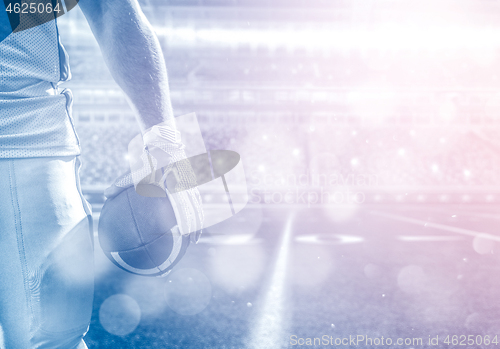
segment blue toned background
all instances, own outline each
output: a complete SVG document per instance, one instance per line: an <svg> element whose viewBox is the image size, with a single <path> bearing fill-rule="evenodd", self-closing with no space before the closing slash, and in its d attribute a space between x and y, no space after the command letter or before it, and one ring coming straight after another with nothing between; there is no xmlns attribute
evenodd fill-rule
<svg viewBox="0 0 500 349"><path fill-rule="evenodd" d="M145 0L140 3L159 36L168 69L175 115L196 112L208 149L232 149L242 155L252 202L234 218L206 230L199 244L190 248L184 259L169 277L161 279L138 278L119 271L96 249L97 278L94 314L87 340L90 348L294 348L289 336L342 338L357 334L375 338L424 338L451 335L500 335L498 299L499 246L500 104L500 4L492 1L258 1L175 1ZM74 114L83 149L82 186L97 219L104 200L102 190L127 169L126 145L139 132L124 96L111 78L81 13L77 8L60 19L60 31L71 58L73 80L67 84L75 94Z"/></svg>

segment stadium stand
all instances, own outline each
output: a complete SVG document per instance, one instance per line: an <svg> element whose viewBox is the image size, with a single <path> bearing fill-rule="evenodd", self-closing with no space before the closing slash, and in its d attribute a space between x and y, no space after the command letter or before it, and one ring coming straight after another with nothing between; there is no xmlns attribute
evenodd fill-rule
<svg viewBox="0 0 500 349"><path fill-rule="evenodd" d="M307 187L339 185L338 181L316 183L311 179L314 175L356 179L371 190L428 190L438 193L448 190L464 193L477 190L496 195L500 168L500 149L495 141L500 131L499 66L495 64L499 54L462 49L432 50L338 48L327 43L322 47L309 46L304 38L286 43L266 43L266 36L287 40L283 33L293 36L300 30L310 33L346 28L354 15L350 3L341 1L323 22L312 23L306 18L322 18L313 8L305 9L299 0L291 8L277 7L276 17L270 17L264 3L258 6L240 2L221 6L203 1L176 7L173 2L144 1L143 5L158 33L168 67L175 115L197 112L207 149L236 149L242 156L250 187L269 186L288 188L291 179L310 175ZM73 81L67 84L75 93L74 114L83 149L82 183L84 187L102 189L127 169L127 144L138 131L125 98L113 81L101 58L96 44L83 23L82 15L76 12L68 14L68 22L61 21L61 30L71 57ZM244 30L252 30L264 43L252 42Z"/></svg>

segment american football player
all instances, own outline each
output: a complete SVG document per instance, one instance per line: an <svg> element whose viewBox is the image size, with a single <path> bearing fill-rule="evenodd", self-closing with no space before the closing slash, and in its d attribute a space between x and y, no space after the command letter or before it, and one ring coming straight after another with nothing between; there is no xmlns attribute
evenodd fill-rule
<svg viewBox="0 0 500 349"><path fill-rule="evenodd" d="M0 321L3 331L4 347L8 349L39 348L86 348L83 338L88 328L92 311L93 291L93 242L90 230L91 210L81 193L79 181L80 144L71 115L72 94L69 90L61 88L62 83L70 78L68 58L59 38L56 7L62 1L50 0L4 0L5 10L0 8L0 135L0 266L3 275L0 281ZM106 63L113 77L126 94L136 113L140 130L144 132L159 124L169 124L173 118L164 58L156 35L136 0L80 0L79 4L99 45ZM114 195L121 189L115 186L108 190L107 195ZM194 208L184 207L186 214L195 217ZM76 4L77 0L65 0L66 9ZM161 137L155 142L169 142ZM36 13L41 7L44 13ZM16 13L15 7L22 9Z"/></svg>

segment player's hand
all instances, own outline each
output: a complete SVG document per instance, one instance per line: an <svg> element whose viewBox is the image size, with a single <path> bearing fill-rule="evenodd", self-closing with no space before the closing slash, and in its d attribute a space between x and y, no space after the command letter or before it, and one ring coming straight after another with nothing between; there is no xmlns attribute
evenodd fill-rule
<svg viewBox="0 0 500 349"><path fill-rule="evenodd" d="M154 127L144 134L143 141L138 146L145 146L132 152L129 146L129 156L132 169L118 178L110 187L105 190L104 195L109 199L116 196L125 189L134 185L136 191L139 195L151 197L168 197L174 209L175 215L182 235L190 235L192 242L196 243L201 235L203 224L203 213L201 197L197 187L196 176L184 152L184 146L180 139L180 135L172 125L159 125ZM167 178L174 180L167 186Z"/></svg>

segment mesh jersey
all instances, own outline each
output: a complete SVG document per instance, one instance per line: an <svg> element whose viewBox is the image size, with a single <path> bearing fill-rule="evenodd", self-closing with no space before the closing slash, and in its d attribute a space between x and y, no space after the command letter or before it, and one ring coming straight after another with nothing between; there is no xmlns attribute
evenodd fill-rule
<svg viewBox="0 0 500 349"><path fill-rule="evenodd" d="M72 97L69 90L59 92L58 85L61 81L69 80L70 76L67 53L60 42L56 19L40 25L11 34L0 43L0 158L15 158L78 155L80 151L78 138L75 132L70 114Z"/></svg>

